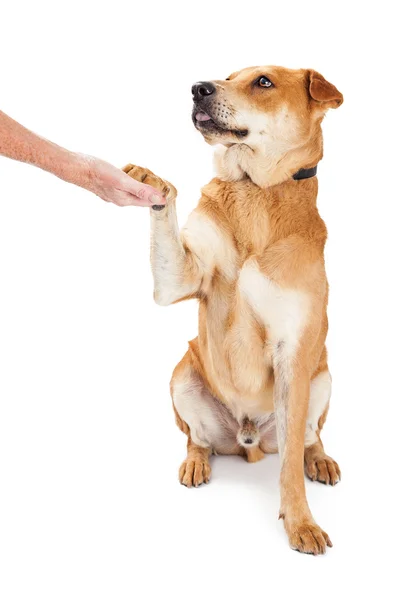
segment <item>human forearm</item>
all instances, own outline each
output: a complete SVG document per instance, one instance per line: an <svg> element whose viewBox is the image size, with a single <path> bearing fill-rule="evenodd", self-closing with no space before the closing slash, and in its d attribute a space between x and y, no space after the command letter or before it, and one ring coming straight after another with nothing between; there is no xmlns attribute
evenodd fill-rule
<svg viewBox="0 0 400 600"><path fill-rule="evenodd" d="M49 172L66 181L82 187L92 192L107 201L112 202L120 206L134 205L139 206L151 206L155 204L161 205L165 203L163 196L150 186L133 180L123 172L112 165L95 157L85 155L69 151L45 139L30 131L0 111L0 154L9 158L31 164Z"/></svg>
<svg viewBox="0 0 400 600"><path fill-rule="evenodd" d="M78 185L85 186L89 177L89 167L83 156L69 151L45 139L30 131L0 111L0 154L12 159L28 163L50 172L67 181Z"/></svg>

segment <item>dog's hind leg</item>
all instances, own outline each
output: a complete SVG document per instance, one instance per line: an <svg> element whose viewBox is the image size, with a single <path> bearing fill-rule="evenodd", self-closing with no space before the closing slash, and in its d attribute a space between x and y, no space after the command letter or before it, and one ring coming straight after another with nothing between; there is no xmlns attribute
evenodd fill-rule
<svg viewBox="0 0 400 600"><path fill-rule="evenodd" d="M305 471L308 477L312 480L327 484L334 485L340 480L341 473L338 464L330 457L326 454L320 437L320 433L326 419L329 407L329 403L331 392L331 378L327 367L321 371L312 379L310 389L310 398L305 437L305 451L304 455L305 465Z"/></svg>
<svg viewBox="0 0 400 600"><path fill-rule="evenodd" d="M209 391L196 364L196 357L193 350L196 343L191 341L191 348L174 370L171 382L171 392L177 425L188 436L187 457L181 466L179 472L179 481L188 487L197 486L204 482L208 482L211 472L209 457L211 453L222 454L236 454L245 455L245 451L238 443L236 438L239 426L225 405L218 401Z"/></svg>

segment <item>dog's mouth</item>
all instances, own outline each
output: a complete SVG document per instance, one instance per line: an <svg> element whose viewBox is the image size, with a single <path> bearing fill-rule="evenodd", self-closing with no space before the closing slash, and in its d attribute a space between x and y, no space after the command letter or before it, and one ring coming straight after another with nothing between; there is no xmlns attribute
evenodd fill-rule
<svg viewBox="0 0 400 600"><path fill-rule="evenodd" d="M207 112L194 105L192 113L192 119L195 126L198 130L205 133L224 134L232 134L238 137L238 138L242 138L248 135L248 129L232 129L225 126L220 123L213 117Z"/></svg>

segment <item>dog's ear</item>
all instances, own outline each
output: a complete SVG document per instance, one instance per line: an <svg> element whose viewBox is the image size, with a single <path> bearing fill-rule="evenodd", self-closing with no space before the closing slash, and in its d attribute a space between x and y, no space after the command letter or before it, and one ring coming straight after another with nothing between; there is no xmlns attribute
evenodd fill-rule
<svg viewBox="0 0 400 600"><path fill-rule="evenodd" d="M312 100L324 109L331 108L338 108L343 102L343 96L334 85L330 83L319 73L313 70L308 70L308 86L309 94Z"/></svg>

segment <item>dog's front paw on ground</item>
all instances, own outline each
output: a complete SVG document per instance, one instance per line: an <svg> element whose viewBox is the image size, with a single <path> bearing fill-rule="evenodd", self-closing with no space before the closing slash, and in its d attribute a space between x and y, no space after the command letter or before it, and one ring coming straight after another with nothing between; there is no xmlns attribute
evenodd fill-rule
<svg viewBox="0 0 400 600"><path fill-rule="evenodd" d="M204 483L208 483L211 475L211 468L208 461L201 458L194 458L196 459L187 458L182 464L179 470L179 482L187 487L197 487Z"/></svg>
<svg viewBox="0 0 400 600"><path fill-rule="evenodd" d="M134 165L128 163L122 170L134 179L147 185L149 185L159 191L167 200L171 200L176 197L177 191L173 185L157 176L152 172L149 169Z"/></svg>
<svg viewBox="0 0 400 600"><path fill-rule="evenodd" d="M340 469L336 461L324 454L324 455L311 456L307 458L305 464L305 471L308 477L313 481L318 481L325 484L336 485L339 481L341 477Z"/></svg>
<svg viewBox="0 0 400 600"><path fill-rule="evenodd" d="M332 547L332 543L327 533L322 530L319 526L311 521L305 521L297 525L289 526L285 523L285 527L289 538L289 543L292 549L296 550L302 553L317 555L326 553L326 547Z"/></svg>

